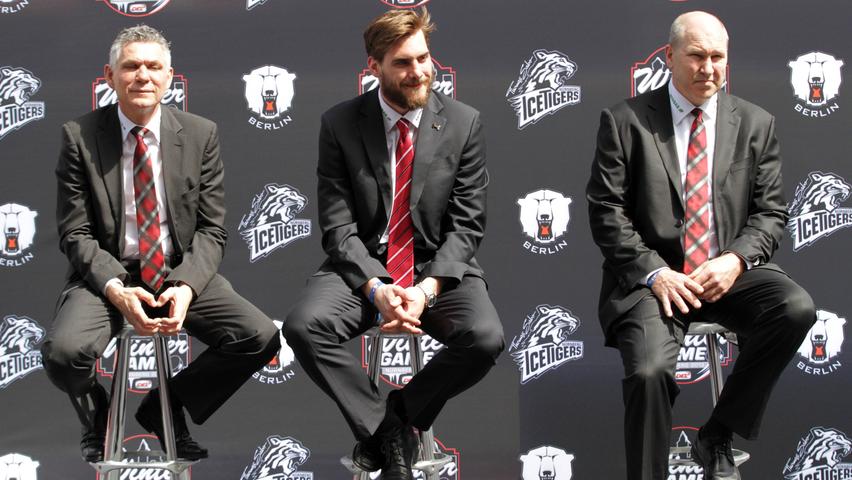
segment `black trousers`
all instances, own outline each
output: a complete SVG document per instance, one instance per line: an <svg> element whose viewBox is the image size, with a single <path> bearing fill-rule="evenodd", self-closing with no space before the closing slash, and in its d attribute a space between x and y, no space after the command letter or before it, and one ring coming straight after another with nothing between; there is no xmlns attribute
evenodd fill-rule
<svg viewBox="0 0 852 480"><path fill-rule="evenodd" d="M356 438L365 440L375 431L385 415L385 399L370 381L359 361L342 344L376 325L376 311L360 293L352 291L336 273L323 273L310 278L300 300L289 314L282 330L301 365L316 384L336 402ZM436 305L422 314L422 330L446 346L399 391L411 425L421 429L429 428L448 399L472 386L485 376L504 347L503 329L495 309L488 296L484 280L473 276L465 276L459 284L441 292Z"/></svg>
<svg viewBox="0 0 852 480"><path fill-rule="evenodd" d="M271 320L257 308L236 293L225 278L217 274L190 305L184 324L186 331L206 344L208 348L170 381L171 394L179 399L195 423L201 424L227 400L252 374L270 361L280 349L279 331ZM44 367L49 378L59 388L73 396L85 394L96 383L95 364L106 348L111 338L119 332L124 322L118 310L83 281L69 283L58 299L55 318L42 348Z"/></svg>
<svg viewBox="0 0 852 480"><path fill-rule="evenodd" d="M740 346L739 355L712 415L730 430L747 439L756 439L762 417L774 386L816 319L814 303L808 293L783 272L773 265L746 270L724 297L714 303L703 302L701 309L673 320L666 318L656 298L651 292L612 328L624 365L623 396L625 408L624 430L628 480L665 480L668 476L668 455L673 405L679 390L674 377L679 350L689 323L695 321L718 323L738 334Z"/></svg>

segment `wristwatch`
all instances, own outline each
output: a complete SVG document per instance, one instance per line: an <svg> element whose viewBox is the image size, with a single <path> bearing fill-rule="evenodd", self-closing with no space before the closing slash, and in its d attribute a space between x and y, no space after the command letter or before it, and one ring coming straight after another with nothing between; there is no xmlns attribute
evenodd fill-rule
<svg viewBox="0 0 852 480"><path fill-rule="evenodd" d="M434 306L437 302L437 295L433 292L428 292L419 284L415 285L424 293L425 297L425 304L426 308L430 308Z"/></svg>

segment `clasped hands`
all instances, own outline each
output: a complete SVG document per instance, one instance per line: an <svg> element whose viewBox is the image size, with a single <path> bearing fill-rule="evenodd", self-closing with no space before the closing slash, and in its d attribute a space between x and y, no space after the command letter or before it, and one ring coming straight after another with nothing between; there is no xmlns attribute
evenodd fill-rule
<svg viewBox="0 0 852 480"><path fill-rule="evenodd" d="M690 308L698 310L702 306L701 301L714 302L722 298L745 269L744 261L738 256L729 251L715 258L707 261L688 275L666 268L660 271L652 285L651 289L662 306L667 317L673 317L672 303L683 314L689 313Z"/></svg>
<svg viewBox="0 0 852 480"><path fill-rule="evenodd" d="M189 306L193 298L193 290L185 284L171 286L162 292L157 298L145 289L138 287L124 287L119 284L108 284L105 294L107 298L133 327L137 335L149 336L159 333L167 335L176 335L181 329ZM151 307L158 308L168 304L168 317L150 318L143 308L143 303Z"/></svg>
<svg viewBox="0 0 852 480"><path fill-rule="evenodd" d="M425 308L426 294L418 287L410 287L406 288L393 284L383 284L376 289L373 303L383 319L379 329L386 333L402 333L421 334L422 330L419 327L421 323L420 318Z"/></svg>

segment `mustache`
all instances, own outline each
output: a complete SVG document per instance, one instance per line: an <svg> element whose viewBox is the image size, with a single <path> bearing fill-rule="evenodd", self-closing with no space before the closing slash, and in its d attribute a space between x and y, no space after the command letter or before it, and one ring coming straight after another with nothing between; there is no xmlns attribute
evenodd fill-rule
<svg viewBox="0 0 852 480"><path fill-rule="evenodd" d="M430 86L432 82L432 75L425 75L415 81L411 82L403 82L401 85L409 87L417 87L423 85Z"/></svg>

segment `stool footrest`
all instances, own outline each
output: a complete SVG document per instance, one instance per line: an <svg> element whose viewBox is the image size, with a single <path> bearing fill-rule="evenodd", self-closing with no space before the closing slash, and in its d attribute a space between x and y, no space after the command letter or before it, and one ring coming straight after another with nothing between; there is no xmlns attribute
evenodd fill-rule
<svg viewBox="0 0 852 480"><path fill-rule="evenodd" d="M452 456L442 453L434 453L435 458L431 460L417 460L411 469L421 471L426 474L431 474L436 472L443 466L452 461ZM357 467L349 456L345 456L340 459L342 465L353 474L359 474L364 471Z"/></svg>
<svg viewBox="0 0 852 480"><path fill-rule="evenodd" d="M691 447L673 447L669 449L670 454L669 465L678 465L697 466L697 463L692 459L691 452ZM750 459L750 454L744 451L737 449L732 449L735 465L738 466Z"/></svg>
<svg viewBox="0 0 852 480"><path fill-rule="evenodd" d="M103 461L91 464L98 472L104 474L114 470L145 469L160 469L167 470L173 473L180 474L198 461L194 461L178 459L174 461L165 461L135 462L126 460L120 461ZM125 452L130 455L162 456L164 452L150 451L141 451L137 452Z"/></svg>

